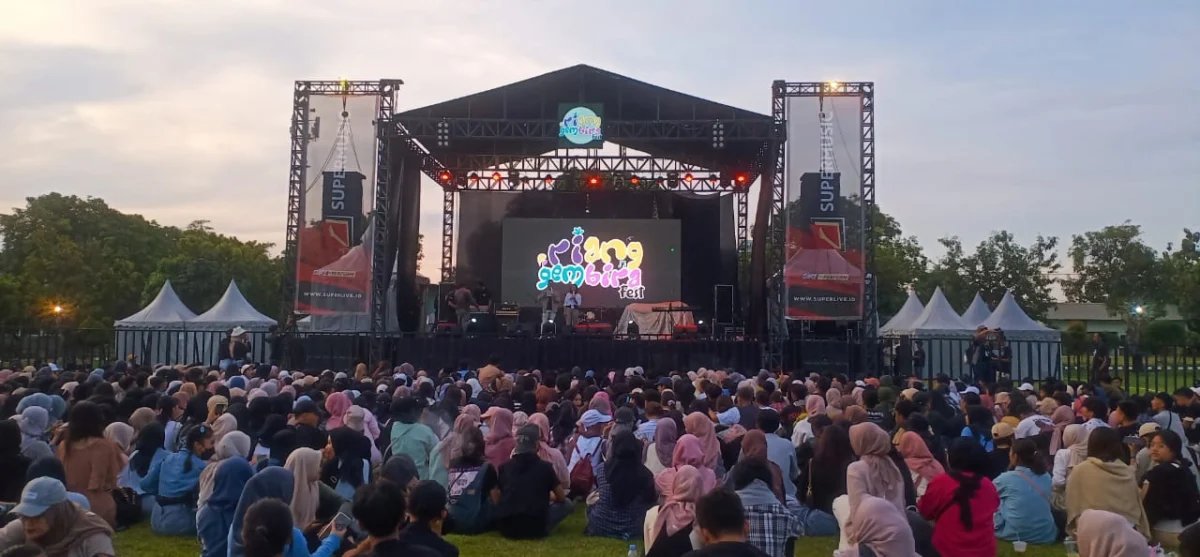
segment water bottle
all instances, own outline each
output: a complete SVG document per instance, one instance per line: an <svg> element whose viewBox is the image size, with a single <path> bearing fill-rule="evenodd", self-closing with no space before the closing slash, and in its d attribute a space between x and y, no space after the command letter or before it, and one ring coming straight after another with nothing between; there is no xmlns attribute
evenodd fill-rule
<svg viewBox="0 0 1200 557"><path fill-rule="evenodd" d="M639 553L636 545L631 543L628 550L627 557L639 557Z"/></svg>
<svg viewBox="0 0 1200 557"><path fill-rule="evenodd" d="M1077 543L1073 537L1067 536L1064 541L1064 545L1067 557L1079 557L1079 552Z"/></svg>

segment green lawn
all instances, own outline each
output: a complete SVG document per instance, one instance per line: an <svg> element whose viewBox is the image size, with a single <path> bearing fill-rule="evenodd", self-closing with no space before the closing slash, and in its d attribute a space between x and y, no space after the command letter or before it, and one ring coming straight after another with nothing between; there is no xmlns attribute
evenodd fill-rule
<svg viewBox="0 0 1200 557"><path fill-rule="evenodd" d="M559 527L553 536L543 541L508 541L493 533L477 536L447 536L458 547L463 557L488 556L493 557L623 557L627 554L629 542L605 538L586 537L582 534L586 521L583 510L579 510ZM147 522L118 534L116 541L118 556L191 557L199 555L199 544L193 539L154 536L151 532ZM796 544L796 555L825 557L830 555L837 546L837 538L804 538ZM1015 553L1008 542L1000 542L998 556L1060 557L1063 553L1062 545L1042 546L1030 546L1024 554ZM645 551L639 544L639 552Z"/></svg>

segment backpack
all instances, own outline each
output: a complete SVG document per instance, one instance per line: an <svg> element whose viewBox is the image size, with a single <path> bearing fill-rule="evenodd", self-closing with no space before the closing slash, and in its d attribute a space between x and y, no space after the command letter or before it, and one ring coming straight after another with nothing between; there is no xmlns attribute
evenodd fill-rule
<svg viewBox="0 0 1200 557"><path fill-rule="evenodd" d="M448 511L453 520L453 533L470 535L483 533L490 526L492 511L492 504L488 494L483 492L483 482L486 476L490 465L485 463L480 469L469 485L454 502L450 504ZM451 476L449 483L453 484L456 478Z"/></svg>
<svg viewBox="0 0 1200 557"><path fill-rule="evenodd" d="M577 444L573 447L573 452L579 454L580 458L569 474L569 491L572 496L585 496L590 492L595 485L595 476L592 463L592 456L599 452L603 456L604 442L602 439L596 449L591 453L585 455L579 452Z"/></svg>

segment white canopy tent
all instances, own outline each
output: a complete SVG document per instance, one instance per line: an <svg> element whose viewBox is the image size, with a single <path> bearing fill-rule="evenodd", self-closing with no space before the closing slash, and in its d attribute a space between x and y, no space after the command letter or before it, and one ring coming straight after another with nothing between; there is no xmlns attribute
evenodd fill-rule
<svg viewBox="0 0 1200 557"><path fill-rule="evenodd" d="M1009 291L1004 296L994 312L982 324L990 329L1002 331L1012 349L1012 378L1017 379L1027 377L1042 378L1052 375L1058 370L1061 354L1061 336L1060 332L1040 324L1026 314Z"/></svg>
<svg viewBox="0 0 1200 557"><path fill-rule="evenodd" d="M184 331L187 321L197 316L180 300L169 281L165 281L156 297L146 307L134 314L115 322L118 355L122 357L133 353L142 363L173 363L177 360L182 361L185 352L186 340Z"/></svg>
<svg viewBox="0 0 1200 557"><path fill-rule="evenodd" d="M926 369L949 373L952 376L960 376L967 368L963 357L972 340L972 327L965 322L953 308L939 287L934 292L921 314L906 327L892 332L893 335L910 337L914 342L919 341L925 344L926 360Z"/></svg>
<svg viewBox="0 0 1200 557"><path fill-rule="evenodd" d="M924 306L919 298L915 293L910 291L907 300L899 311L884 325L879 329L880 335L886 335L894 331L907 329L924 311Z"/></svg>
<svg viewBox="0 0 1200 557"><path fill-rule="evenodd" d="M277 325L277 321L256 310L245 298L238 288L235 281L231 280L227 290L212 308L187 322L189 351L192 356L190 361L216 364L220 343L226 341L226 336L233 328L240 327L247 331L252 348L252 359L259 362L268 361L270 355L267 340L267 331L273 326Z"/></svg>
<svg viewBox="0 0 1200 557"><path fill-rule="evenodd" d="M961 316L963 321L972 327L977 327L985 321L992 313L978 291L971 303Z"/></svg>

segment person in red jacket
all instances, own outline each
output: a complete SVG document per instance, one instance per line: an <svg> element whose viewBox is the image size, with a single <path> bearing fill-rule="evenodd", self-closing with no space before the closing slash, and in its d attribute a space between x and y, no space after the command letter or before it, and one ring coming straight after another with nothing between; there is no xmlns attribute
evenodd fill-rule
<svg viewBox="0 0 1200 557"><path fill-rule="evenodd" d="M994 531L993 516L999 507L999 496L993 484L987 477L988 458L983 446L973 439L959 438L952 446L948 458L949 472L931 479L924 496L918 501L918 510L923 517L934 522L933 545L942 557L992 557L996 555L997 545Z"/></svg>

